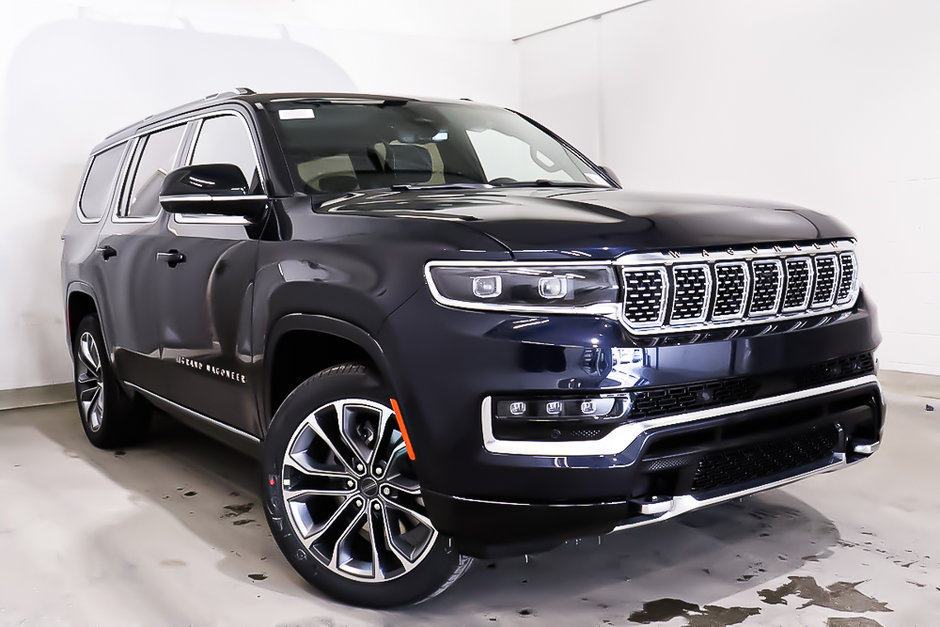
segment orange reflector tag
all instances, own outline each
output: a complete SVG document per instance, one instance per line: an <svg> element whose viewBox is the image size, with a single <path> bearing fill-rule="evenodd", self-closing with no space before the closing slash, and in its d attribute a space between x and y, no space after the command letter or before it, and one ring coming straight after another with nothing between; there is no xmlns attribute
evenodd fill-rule
<svg viewBox="0 0 940 627"><path fill-rule="evenodd" d="M399 405L395 399L390 399L391 405L396 417L397 423L403 437L406 446L407 454L410 460L415 460L415 456L410 439L403 420Z"/></svg>

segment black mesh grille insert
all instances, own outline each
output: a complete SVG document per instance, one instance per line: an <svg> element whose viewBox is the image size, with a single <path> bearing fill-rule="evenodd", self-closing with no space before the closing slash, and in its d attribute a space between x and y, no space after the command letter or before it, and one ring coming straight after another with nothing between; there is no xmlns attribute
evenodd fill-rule
<svg viewBox="0 0 940 627"><path fill-rule="evenodd" d="M742 262L725 262L716 264L715 269L716 282L715 291L715 302L713 310L713 318L725 318L731 316L740 316L743 312L744 305L747 294L747 287L748 275L746 265Z"/></svg>
<svg viewBox="0 0 940 627"><path fill-rule="evenodd" d="M664 303L665 291L664 269L638 269L636 270L625 270L623 274L625 287L624 316L630 322L636 324L660 323Z"/></svg>
<svg viewBox="0 0 940 627"><path fill-rule="evenodd" d="M738 377L686 385L639 391L634 394L633 406L629 414L631 420L661 416L750 400L755 397L759 386L753 379Z"/></svg>
<svg viewBox="0 0 940 627"><path fill-rule="evenodd" d="M770 314L776 313L779 305L779 298L782 276L781 262L777 260L768 260L753 262L754 284L754 291L750 311L751 315Z"/></svg>
<svg viewBox="0 0 940 627"><path fill-rule="evenodd" d="M707 453L700 460L693 480L692 493L703 492L734 486L785 472L829 458L838 442L838 433L833 425L818 427L796 435L726 450Z"/></svg>
<svg viewBox="0 0 940 627"><path fill-rule="evenodd" d="M679 266L674 268L674 288L672 312L670 317L671 321L699 320L704 318L707 304L708 290L709 270L707 266Z"/></svg>
<svg viewBox="0 0 940 627"><path fill-rule="evenodd" d="M835 295L837 267L835 255L819 255L815 257L816 274L815 289L812 301L813 306L828 305L832 303Z"/></svg>
<svg viewBox="0 0 940 627"><path fill-rule="evenodd" d="M851 253L840 253L841 269L840 280L837 295L837 301L842 302L850 297L855 280L856 270L855 256Z"/></svg>
<svg viewBox="0 0 940 627"><path fill-rule="evenodd" d="M811 262L809 258L792 258L786 260L786 285L784 303L784 310L801 309L806 306L811 285Z"/></svg>

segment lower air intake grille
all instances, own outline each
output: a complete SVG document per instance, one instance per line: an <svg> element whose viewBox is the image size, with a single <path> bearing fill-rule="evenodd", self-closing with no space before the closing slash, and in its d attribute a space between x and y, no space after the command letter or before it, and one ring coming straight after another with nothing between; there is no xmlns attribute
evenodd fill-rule
<svg viewBox="0 0 940 627"><path fill-rule="evenodd" d="M693 480L692 493L704 492L738 485L772 476L828 459L838 443L838 433L833 425L810 430L793 436L732 449L708 453L700 460Z"/></svg>

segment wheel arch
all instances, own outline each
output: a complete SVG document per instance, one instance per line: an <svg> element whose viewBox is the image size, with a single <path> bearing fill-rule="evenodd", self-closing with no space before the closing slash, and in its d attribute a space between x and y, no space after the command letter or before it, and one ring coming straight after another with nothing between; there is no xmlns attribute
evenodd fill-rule
<svg viewBox="0 0 940 627"><path fill-rule="evenodd" d="M101 310L98 304L97 298L92 287L86 283L74 281L67 287L66 304L66 337L71 355L73 349L76 330L82 319L90 314L98 315L102 332L109 355L111 344L108 333L107 326L101 318Z"/></svg>
<svg viewBox="0 0 940 627"><path fill-rule="evenodd" d="M266 433L277 409L290 392L309 377L323 369L346 362L354 361L375 369L388 384L392 385L391 369L383 349L374 337L361 327L344 320L323 315L295 313L283 316L274 323L266 341L264 356L264 390L262 396L262 430Z"/></svg>

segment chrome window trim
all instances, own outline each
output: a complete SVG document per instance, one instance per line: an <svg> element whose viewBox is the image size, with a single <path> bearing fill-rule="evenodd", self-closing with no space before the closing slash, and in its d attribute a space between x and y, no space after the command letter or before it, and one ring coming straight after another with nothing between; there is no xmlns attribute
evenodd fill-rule
<svg viewBox="0 0 940 627"><path fill-rule="evenodd" d="M784 259L785 281L784 280L783 298L780 309L781 313L787 313L801 311L805 311L809 306L814 292L815 282L815 264L812 258L808 256L791 256ZM787 293L789 288L789 272L787 263L793 261L801 261L806 262L808 271L807 286L803 301L799 305L787 307L786 302Z"/></svg>
<svg viewBox="0 0 940 627"><path fill-rule="evenodd" d="M181 122L173 124L166 125L159 128L138 134L133 139L133 148L128 157L126 166L123 170L123 174L120 194L117 198L111 219L115 223L144 224L152 224L159 220L163 207L158 208L157 213L151 216L132 216L122 215L127 208L125 204L129 205L129 195L131 191L127 186L132 186L131 173L131 167L139 164L139 160L142 156L137 154L137 148L144 139L156 133L171 129L179 126L183 127L183 133L180 139L173 157L171 168L176 168L184 144L186 139L188 122ZM125 197L125 189L127 189L128 197ZM142 149L146 151L146 142Z"/></svg>
<svg viewBox="0 0 940 627"><path fill-rule="evenodd" d="M866 376L766 398L680 414L649 419L618 426L601 439L588 441L573 441L559 442L500 440L495 437L493 430L493 417L492 396L485 397L481 404L482 434L484 447L488 452L500 454L554 457L612 455L619 454L644 433L654 429L690 423L731 414L754 410L863 386L878 383L876 375Z"/></svg>
<svg viewBox="0 0 940 627"><path fill-rule="evenodd" d="M78 193L75 200L75 209L78 220L83 224L98 224L108 215L112 213L115 202L115 191L125 175L128 158L128 147L136 138L129 139L125 138L108 146L107 148L91 153L87 159ZM124 150L121 157L116 178L109 191L107 205L105 209L97 219L90 218L86 215L81 207L81 202L93 161L101 154L120 145L124 143Z"/></svg>
<svg viewBox="0 0 940 627"><path fill-rule="evenodd" d="M717 320L713 319L696 324L677 324L665 323L655 326L647 324L640 325L630 322L626 317L621 305L620 321L630 333L636 335L659 335L682 332L710 330L789 321L844 311L854 307L860 291L858 262L855 253L855 241L851 239L839 239L807 246L796 245L752 247L748 249L730 248L724 251L703 251L695 253L662 252L648 253L628 253L613 261L615 266L628 267L653 266L668 267L696 262L711 265L731 260L745 261L751 264L762 261L773 261L778 267L781 279L779 283L774 307L754 314L749 311L741 317ZM819 307L807 307L803 310L788 312L781 311L785 283L784 260L791 257L814 256L820 253L833 253L837 260L837 272L842 253L851 253L855 264L855 275L850 293L846 300ZM751 282L751 293L756 287L756 282ZM754 294L750 294L747 301L749 306ZM810 295L814 290L814 284L810 289ZM753 275L753 266L749 270ZM810 266L815 269L815 262Z"/></svg>
<svg viewBox="0 0 940 627"><path fill-rule="evenodd" d="M469 311L493 311L530 314L559 314L570 315L575 314L600 316L616 320L621 306L619 302L603 303L587 306L574 307L564 306L537 306L503 305L491 303L470 303L445 297L437 288L431 275L431 269L437 267L477 267L481 268L518 267L584 267L602 269L611 269L611 264L607 261L594 262L584 261L533 262L515 261L439 261L427 261L424 269L425 279L434 300L440 304ZM616 281L616 273L612 273Z"/></svg>
<svg viewBox="0 0 940 627"><path fill-rule="evenodd" d="M718 283L717 272L715 274L715 291L716 297L711 306L711 319L716 321L735 320L739 319L743 316L748 304L750 293L751 273L745 261L723 261L714 263L716 271L718 267L740 267L744 269L744 278L743 295L741 304L737 311L729 314L717 315L713 312L717 303L717 295L719 287Z"/></svg>

